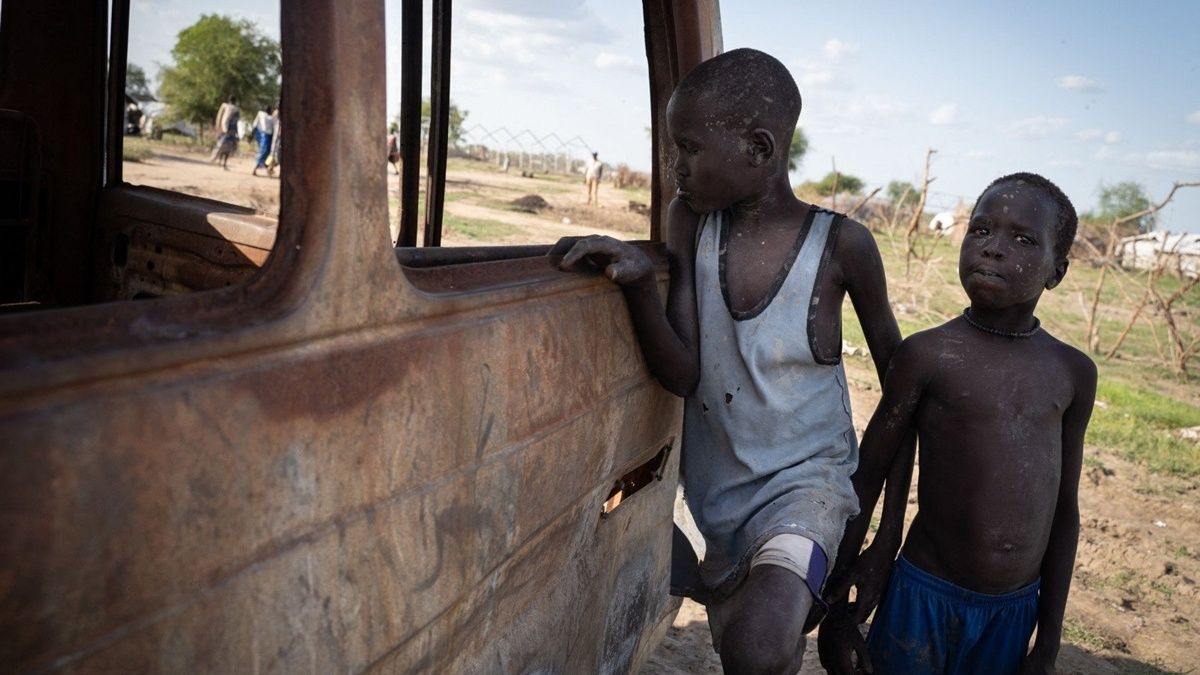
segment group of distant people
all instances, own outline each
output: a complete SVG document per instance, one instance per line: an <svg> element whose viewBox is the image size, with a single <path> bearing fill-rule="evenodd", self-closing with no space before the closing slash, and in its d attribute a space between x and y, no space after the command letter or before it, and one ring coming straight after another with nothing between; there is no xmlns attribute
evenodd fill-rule
<svg viewBox="0 0 1200 675"><path fill-rule="evenodd" d="M258 148L252 175L257 176L260 169L265 169L268 176L274 176L279 164L280 131L281 127L278 107L267 105L257 113L252 128L252 133ZM222 168L228 170L228 159L236 150L241 135L239 131L240 113L237 95L231 95L218 109L214 122L217 138L209 161L219 162Z"/></svg>

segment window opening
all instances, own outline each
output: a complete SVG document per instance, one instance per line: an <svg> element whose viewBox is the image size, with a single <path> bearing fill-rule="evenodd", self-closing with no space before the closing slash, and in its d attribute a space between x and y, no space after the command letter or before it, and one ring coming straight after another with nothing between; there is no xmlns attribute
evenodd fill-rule
<svg viewBox="0 0 1200 675"><path fill-rule="evenodd" d="M642 3L636 1L561 3L483 3L466 0L388 0L389 73L402 72L389 78L389 158L404 156L402 161L388 164L392 240L399 246L521 246L552 244L561 237L601 233L625 239L644 239L650 234L651 178L650 94ZM597 153L591 201L586 177L593 151ZM406 23L410 16L423 27L420 31ZM415 164L414 177L403 169ZM394 53L402 52L398 69Z"/></svg>
<svg viewBox="0 0 1200 675"><path fill-rule="evenodd" d="M278 166L284 140L278 113L282 62L278 0L251 0L210 3L182 13L173 5L116 0L113 15L115 22L127 10L130 26L126 42L115 31L112 58L125 63L124 87L110 92L109 113L123 118L119 129L109 129L119 137L120 162L111 157L108 185L125 183L158 188L241 206L274 218L279 212Z"/></svg>

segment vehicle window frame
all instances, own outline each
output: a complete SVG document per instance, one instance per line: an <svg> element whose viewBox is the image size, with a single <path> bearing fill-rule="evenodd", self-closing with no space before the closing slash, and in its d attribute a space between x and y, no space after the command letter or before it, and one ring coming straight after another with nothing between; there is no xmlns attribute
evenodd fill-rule
<svg viewBox="0 0 1200 675"><path fill-rule="evenodd" d="M422 30L423 0L403 0L401 23L401 108L399 133L402 158L400 189L400 226L395 247L402 266L414 258L404 250L417 247L418 230L423 232L422 247L441 247L444 213L450 101L450 64L452 52L452 0L432 0L432 34L430 54L430 120L426 169L425 213L417 213L420 166L420 120L423 37ZM664 240L661 225L666 204L662 187L660 158L665 156L663 112L679 76L674 33L668 30L678 9L672 0L642 0L642 15L650 107L651 151L651 191L650 221L646 240L656 242ZM504 253L488 255L485 250L511 248L499 244L450 248L463 251L459 257L452 254L435 257L443 264L467 263L482 256L493 260ZM684 21L699 12L683 8ZM531 245L550 248L555 242ZM654 32L647 29L651 24L661 29Z"/></svg>

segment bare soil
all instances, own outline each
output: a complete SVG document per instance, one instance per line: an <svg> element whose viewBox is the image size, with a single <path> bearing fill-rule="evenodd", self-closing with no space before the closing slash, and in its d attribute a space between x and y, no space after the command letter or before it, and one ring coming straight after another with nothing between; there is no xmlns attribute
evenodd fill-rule
<svg viewBox="0 0 1200 675"><path fill-rule="evenodd" d="M1080 495L1082 524L1073 586L1068 606L1064 648L1059 663L1060 673L1142 673L1191 672L1200 654L1200 589L1200 481L1155 474L1112 453L1089 446ZM599 233L626 239L647 238L650 220L630 206L630 202L649 204L648 192L601 187L599 208L588 208L583 181L559 177L526 178L477 163L455 161L448 172L446 245L550 243L563 236ZM253 160L246 143L227 171L207 162L207 152L151 142L152 155L143 162L123 165L126 182L151 185L249 206L269 215L278 213L279 180L251 175ZM666 639L642 672L659 674L720 672L719 662L712 652L704 607L686 601ZM860 433L878 398L879 388L867 357L860 352L846 357L857 429ZM512 200L532 194L540 195L549 205L535 214L511 209ZM380 171L386 171L394 238L399 177L381 164ZM813 651L805 666L804 673L821 672ZM449 217L460 219L463 229L457 231ZM915 492L910 498L910 519L915 508ZM810 652L815 649L815 634L809 641ZM930 283L952 284L949 278ZM897 305L900 314L911 309Z"/></svg>

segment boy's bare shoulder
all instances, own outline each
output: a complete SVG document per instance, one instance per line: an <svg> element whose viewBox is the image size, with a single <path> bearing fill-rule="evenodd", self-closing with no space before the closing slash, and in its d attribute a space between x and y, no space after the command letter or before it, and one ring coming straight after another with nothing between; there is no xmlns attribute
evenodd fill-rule
<svg viewBox="0 0 1200 675"><path fill-rule="evenodd" d="M1068 368L1078 382L1085 383L1089 382L1094 383L1097 378L1097 367L1095 363L1087 354L1075 347L1062 341L1044 329L1040 332L1047 346L1047 354Z"/></svg>
<svg viewBox="0 0 1200 675"><path fill-rule="evenodd" d="M892 356L891 367L919 373L931 370L939 357L944 354L949 336L945 329L947 324L916 332L903 339Z"/></svg>
<svg viewBox="0 0 1200 675"><path fill-rule="evenodd" d="M844 217L838 229L836 247L839 257L846 255L846 257L873 254L877 255L878 248L874 236L866 226L851 218Z"/></svg>

